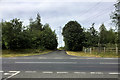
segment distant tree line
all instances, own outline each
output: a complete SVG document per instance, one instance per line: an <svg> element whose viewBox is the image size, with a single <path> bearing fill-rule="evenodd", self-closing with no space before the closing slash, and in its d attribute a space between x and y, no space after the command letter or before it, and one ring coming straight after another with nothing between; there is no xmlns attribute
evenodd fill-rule
<svg viewBox="0 0 120 80"><path fill-rule="evenodd" d="M91 47L100 47L98 46L102 47L106 47L107 45L108 44L112 44L110 45L114 44L118 44L117 32L115 30L111 28L108 30L106 28L104 24L101 24L100 28L99 26L99 31L98 31L94 28L94 24L96 23L93 23L91 27L88 29L83 28L77 21L70 21L64 26L63 30L62 34L63 34L65 44L65 48L68 50L77 51L82 51L83 46L84 47L88 47L86 48Z"/></svg>
<svg viewBox="0 0 120 80"><path fill-rule="evenodd" d="M16 18L10 21L4 21L3 23L3 20L0 24L2 27L2 48L5 49L10 49L12 50L17 49L43 49L41 50L45 49L49 49L52 50L56 49L58 44L57 42L57 38L55 32L56 31L52 31L49 25L49 24L42 25L41 23L41 19L39 14L37 14L37 16L35 20L31 19L30 18L30 22L28 26L23 26L22 21L19 21L21 20Z"/></svg>

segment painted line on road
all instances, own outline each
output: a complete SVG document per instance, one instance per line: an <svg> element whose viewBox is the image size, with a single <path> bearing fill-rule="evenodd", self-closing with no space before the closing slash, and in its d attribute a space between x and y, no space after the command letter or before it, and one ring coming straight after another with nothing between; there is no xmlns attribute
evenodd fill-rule
<svg viewBox="0 0 120 80"><path fill-rule="evenodd" d="M101 58L104 59L120 59L118 58Z"/></svg>
<svg viewBox="0 0 120 80"><path fill-rule="evenodd" d="M27 73L36 73L36 71L24 71Z"/></svg>
<svg viewBox="0 0 120 80"><path fill-rule="evenodd" d="M46 74L47 73L54 73L52 72L42 72Z"/></svg>
<svg viewBox="0 0 120 80"><path fill-rule="evenodd" d="M11 73L4 73L4 75L11 75Z"/></svg>
<svg viewBox="0 0 120 80"><path fill-rule="evenodd" d="M103 74L103 72L90 72L90 74Z"/></svg>
<svg viewBox="0 0 120 80"><path fill-rule="evenodd" d="M61 73L59 74L64 73L62 74L67 73L69 72L67 72L57 72L57 74Z"/></svg>
<svg viewBox="0 0 120 80"><path fill-rule="evenodd" d="M20 71L8 71L10 72L14 72L15 73Z"/></svg>
<svg viewBox="0 0 120 80"><path fill-rule="evenodd" d="M39 59L47 59L47 57L39 57Z"/></svg>
<svg viewBox="0 0 120 80"><path fill-rule="evenodd" d="M0 72L4 72L5 71L0 71Z"/></svg>
<svg viewBox="0 0 120 80"><path fill-rule="evenodd" d="M120 59L118 58L68 58L71 59Z"/></svg>
<svg viewBox="0 0 120 80"><path fill-rule="evenodd" d="M115 73L108 73L110 74L114 74L112 75L116 74L120 74L120 73L117 73L113 72Z"/></svg>
<svg viewBox="0 0 120 80"><path fill-rule="evenodd" d="M72 59L82 59L80 58L69 58Z"/></svg>
<svg viewBox="0 0 120 80"><path fill-rule="evenodd" d="M9 78L10 78L20 73L20 71L16 71L16 73L12 74L13 75L6 77Z"/></svg>
<svg viewBox="0 0 120 80"><path fill-rule="evenodd" d="M37 64L35 63L42 64L76 64L78 62L14 62L16 63L23 64L21 63L32 64L30 63Z"/></svg>
<svg viewBox="0 0 120 80"><path fill-rule="evenodd" d="M88 59L97 59L95 58L85 58Z"/></svg>
<svg viewBox="0 0 120 80"><path fill-rule="evenodd" d="M64 59L61 57L54 57L56 58L52 58L55 59Z"/></svg>
<svg viewBox="0 0 120 80"><path fill-rule="evenodd" d="M95 58L68 58L71 59L97 59Z"/></svg>
<svg viewBox="0 0 120 80"><path fill-rule="evenodd" d="M76 74L86 74L86 72L73 72Z"/></svg>
<svg viewBox="0 0 120 80"><path fill-rule="evenodd" d="M100 64L120 64L120 63L110 63L100 62Z"/></svg>

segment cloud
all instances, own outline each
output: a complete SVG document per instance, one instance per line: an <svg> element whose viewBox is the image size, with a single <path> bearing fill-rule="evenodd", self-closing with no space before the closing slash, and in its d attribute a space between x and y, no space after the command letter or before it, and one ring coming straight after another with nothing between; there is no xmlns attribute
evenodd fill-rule
<svg viewBox="0 0 120 80"><path fill-rule="evenodd" d="M108 20L109 19L109 15L114 8L113 5L113 3L107 2L109 3L103 2L99 3L99 4L95 2L91 3L77 2L79 3L74 2L66 3L68 4L61 2L62 3L54 2L46 2L47 0L39 2L40 3L32 2L31 1L31 0L27 2L24 1L20 3L16 3L20 1L18 0L19 1L13 0L12 1L14 2L8 2L5 0L6 2L3 2L0 6L0 12L1 10L0 17L3 19L7 19L7 20L11 19L16 18L16 17L21 19L24 20L24 24L27 25L29 21L27 21L30 17L35 18L37 13L39 12L41 16L43 24L48 23L51 25L52 25L53 29L55 29L59 26L61 26L63 27L65 23L66 23L70 20L76 20L82 24L85 24L82 26L85 26L94 22L99 23L101 23ZM39 0L34 0L37 1Z"/></svg>
<svg viewBox="0 0 120 80"><path fill-rule="evenodd" d="M30 1L26 0L2 0L2 2L100 2L98 1L105 2L115 2L117 0L28 0Z"/></svg>

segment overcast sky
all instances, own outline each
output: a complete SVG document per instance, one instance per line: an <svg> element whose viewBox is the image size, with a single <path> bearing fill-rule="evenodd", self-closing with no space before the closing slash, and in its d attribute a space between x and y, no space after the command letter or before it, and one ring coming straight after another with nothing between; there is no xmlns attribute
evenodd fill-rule
<svg viewBox="0 0 120 80"><path fill-rule="evenodd" d="M82 27L89 28L93 22L95 23L95 27L98 31L100 24L104 23L108 30L111 27L115 28L109 23L111 23L110 16L111 12L114 11L114 5L116 1L117 0L0 0L0 19L6 20L8 21L14 18L20 18L23 22L24 25L28 25L29 23L29 19L31 18L35 19L37 13L40 13L41 19L42 20L41 22L42 24L49 23L52 29L52 30L56 30L57 35L60 32L57 30L61 29L58 27L64 27L64 26L67 22L71 20L75 20L79 22L80 23ZM61 46L61 42L63 47L64 43L61 40L57 42L59 42L59 46ZM58 38L59 39L60 39L59 35Z"/></svg>

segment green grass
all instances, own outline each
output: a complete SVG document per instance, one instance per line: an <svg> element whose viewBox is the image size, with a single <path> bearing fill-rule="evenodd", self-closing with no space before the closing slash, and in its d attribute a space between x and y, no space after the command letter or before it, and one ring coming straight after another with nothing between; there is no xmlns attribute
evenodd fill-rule
<svg viewBox="0 0 120 80"><path fill-rule="evenodd" d="M68 55L78 56L87 57L100 57L113 58L118 58L119 56L115 53L109 53L111 52L106 53L102 52L104 53L98 53L94 52L90 54L91 53L86 53L78 51L66 51Z"/></svg>
<svg viewBox="0 0 120 80"><path fill-rule="evenodd" d="M44 51L37 49L22 49L20 50L2 50L2 54L1 57L13 57L24 56L28 56L37 55L46 54L50 52L52 52L52 50L44 50Z"/></svg>

